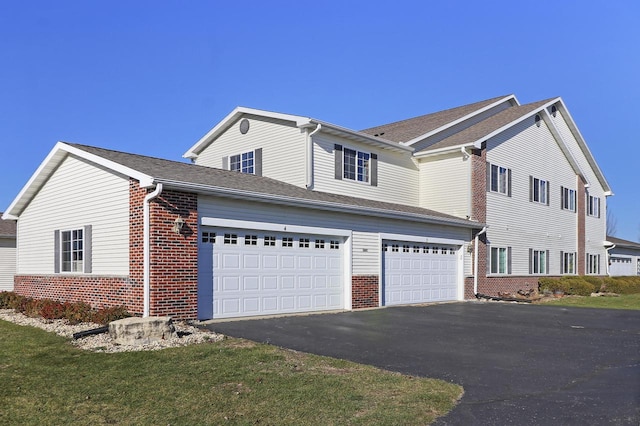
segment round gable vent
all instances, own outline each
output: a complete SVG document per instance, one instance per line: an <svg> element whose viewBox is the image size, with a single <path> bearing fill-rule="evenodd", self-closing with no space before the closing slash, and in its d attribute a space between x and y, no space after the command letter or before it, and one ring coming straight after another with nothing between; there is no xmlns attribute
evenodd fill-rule
<svg viewBox="0 0 640 426"><path fill-rule="evenodd" d="M250 125L249 120L245 118L240 123L239 129L240 129L241 134L245 134L248 132Z"/></svg>

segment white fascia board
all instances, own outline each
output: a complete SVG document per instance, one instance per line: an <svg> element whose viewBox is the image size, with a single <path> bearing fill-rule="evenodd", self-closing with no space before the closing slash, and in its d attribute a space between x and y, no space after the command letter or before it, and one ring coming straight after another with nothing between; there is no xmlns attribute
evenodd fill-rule
<svg viewBox="0 0 640 426"><path fill-rule="evenodd" d="M368 134L356 131L330 123L319 120L312 119L310 122L323 125L322 126L321 132L330 129L339 134L344 135L344 137L357 140L361 142L373 145L384 149L388 149L400 152L413 152L414 148L405 145L401 143L394 142L383 138L372 136Z"/></svg>
<svg viewBox="0 0 640 426"><path fill-rule="evenodd" d="M521 122L531 117L550 106L557 102L561 98L555 98L526 114L518 118L494 131L473 142L474 146L479 146L485 141L499 134Z"/></svg>
<svg viewBox="0 0 640 426"><path fill-rule="evenodd" d="M414 154L414 158L422 158L434 156L455 152L461 153L461 148L475 148L479 149L481 147L476 143L468 143L466 144L458 145L450 147L446 147L430 151L426 151Z"/></svg>
<svg viewBox="0 0 640 426"><path fill-rule="evenodd" d="M214 139L225 130L236 120L242 115L247 114L288 121L296 123L296 127L304 127L310 124L311 118L293 115L274 112L244 107L237 107L208 132L195 143L188 151L183 154L183 157L192 159L196 158L202 150Z"/></svg>
<svg viewBox="0 0 640 426"><path fill-rule="evenodd" d="M59 141L49 153L16 197L3 215L4 219L18 219L24 208L31 200L46 181L68 155L71 154L110 169L114 171L139 180L141 187L151 186L154 178L124 166L74 147Z"/></svg>
<svg viewBox="0 0 640 426"><path fill-rule="evenodd" d="M399 211L356 206L347 204L305 199L226 188L182 182L165 180L157 180L156 183L161 183L167 188L182 190L204 194L244 200L252 200L276 204L338 212L343 213L351 213L365 216L382 217L394 219L407 219L421 222L473 229L482 228L486 224L459 219L450 219Z"/></svg>
<svg viewBox="0 0 640 426"><path fill-rule="evenodd" d="M560 107L562 115L568 119L567 123L570 129L577 141L591 167L596 175L606 194L613 195L612 190L594 158L570 113L566 107L563 100L557 97L557 101Z"/></svg>
<svg viewBox="0 0 640 426"><path fill-rule="evenodd" d="M413 145L418 142L443 131L470 118L488 110L502 103L513 100L517 107L519 104L517 100L514 95L509 95L491 104L479 109L456 120L448 123L429 132L419 136L402 144L409 146Z"/></svg>
<svg viewBox="0 0 640 426"><path fill-rule="evenodd" d="M200 221L202 226L208 226L220 228L243 229L260 230L276 232L285 232L306 234L351 237L353 231L346 229L328 228L293 225L281 223L260 222L252 221L237 220L208 217L202 217Z"/></svg>
<svg viewBox="0 0 640 426"><path fill-rule="evenodd" d="M381 240L385 240L402 241L420 243L444 244L453 245L458 245L462 246L468 242L466 240L458 239L453 239L432 237L411 235L386 233L380 233L379 235Z"/></svg>
<svg viewBox="0 0 640 426"><path fill-rule="evenodd" d="M111 170L139 181L140 183L140 187L146 188L154 185L154 178L146 174L120 164L83 150L66 144L63 142L58 142L61 144L61 148L67 152L76 156L82 158Z"/></svg>

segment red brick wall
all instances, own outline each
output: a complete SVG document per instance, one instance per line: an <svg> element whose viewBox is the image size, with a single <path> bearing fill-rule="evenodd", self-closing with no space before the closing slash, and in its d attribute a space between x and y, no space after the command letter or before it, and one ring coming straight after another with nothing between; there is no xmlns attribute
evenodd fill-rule
<svg viewBox="0 0 640 426"><path fill-rule="evenodd" d="M150 244L151 267L150 282L150 316L170 316L185 319L197 319L197 280L198 228L197 195L173 191L164 191L159 197L151 201L150 210L151 221ZM175 221L179 216L185 222L179 235L173 231Z"/></svg>
<svg viewBox="0 0 640 426"><path fill-rule="evenodd" d="M379 307L379 279L378 275L354 275L352 278L352 308L354 309L375 307Z"/></svg>
<svg viewBox="0 0 640 426"><path fill-rule="evenodd" d="M34 298L44 298L57 300L65 302L85 302L96 308L100 308L125 305L131 312L135 312L130 303L141 290L137 284L125 277L84 276L60 275L16 275L14 279L14 291L21 295Z"/></svg>
<svg viewBox="0 0 640 426"><path fill-rule="evenodd" d="M527 290L531 289L538 290L538 276L513 276L491 277L486 277L484 273L479 273L478 286L478 293L497 297L499 292L516 294L518 290ZM473 291L473 277L469 277L465 279L465 298L470 299L475 298Z"/></svg>
<svg viewBox="0 0 640 426"><path fill-rule="evenodd" d="M578 275L585 275L586 271L586 200L587 190L585 186L585 182L581 177L577 177L577 186L578 190L576 191L577 201L577 271Z"/></svg>

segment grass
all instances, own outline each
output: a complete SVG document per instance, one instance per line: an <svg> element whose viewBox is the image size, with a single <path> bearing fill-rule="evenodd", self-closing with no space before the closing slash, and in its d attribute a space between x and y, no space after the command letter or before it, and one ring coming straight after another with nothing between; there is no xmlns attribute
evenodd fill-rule
<svg viewBox="0 0 640 426"><path fill-rule="evenodd" d="M153 425L227 424L231 425L254 424L271 425L428 424L453 408L462 394L462 387L437 380L405 376L341 360L305 354L237 339L158 351L107 354L87 352L73 347L65 338L31 327L20 326L0 320L0 424L42 425L83 424Z"/></svg>
<svg viewBox="0 0 640 426"><path fill-rule="evenodd" d="M607 297L569 296L564 297L543 302L546 304L562 306L597 308L620 309L640 310L640 294L631 294L627 295L621 295L617 297Z"/></svg>

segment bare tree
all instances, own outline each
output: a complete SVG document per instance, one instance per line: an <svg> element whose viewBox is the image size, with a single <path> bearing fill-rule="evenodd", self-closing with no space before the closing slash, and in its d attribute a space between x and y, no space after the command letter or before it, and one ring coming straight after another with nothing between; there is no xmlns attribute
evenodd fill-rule
<svg viewBox="0 0 640 426"><path fill-rule="evenodd" d="M617 232L617 220L611 209L607 209L606 220L606 235L610 236L614 236Z"/></svg>

